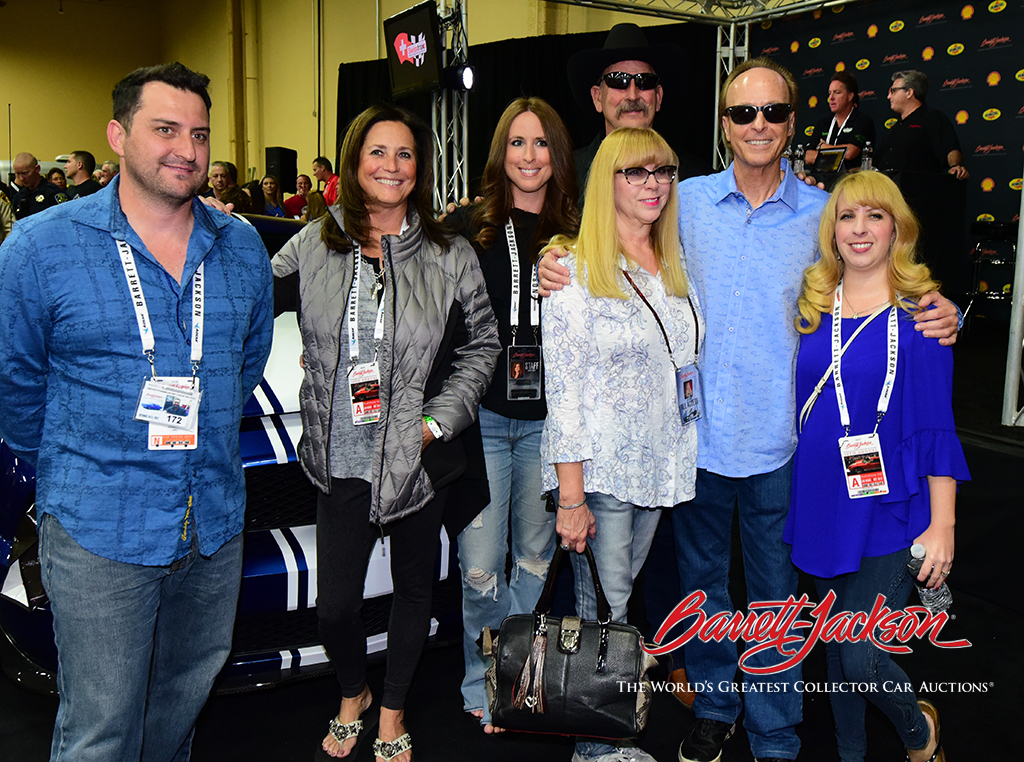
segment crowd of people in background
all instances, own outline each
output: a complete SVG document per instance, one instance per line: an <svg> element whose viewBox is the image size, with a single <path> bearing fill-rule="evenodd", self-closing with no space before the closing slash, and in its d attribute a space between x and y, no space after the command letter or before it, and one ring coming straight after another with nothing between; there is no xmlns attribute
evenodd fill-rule
<svg viewBox="0 0 1024 762"><path fill-rule="evenodd" d="M0 179L0 242L9 235L15 222L56 205L86 197L104 188L119 171L119 161L111 160L98 164L94 155L88 151L74 151L68 155L63 168L55 165L44 173L37 158L29 152L18 153L13 162L13 171L7 181ZM295 193L286 197L280 180L271 174L239 186L237 168L231 161L216 161L211 164L207 180L198 192L200 196L215 198L238 213L257 214L307 221L314 220L326 213L327 207L337 199L337 175L332 172L330 160L319 156L313 163L313 177L323 178L324 191L314 191L310 175L299 174L295 182ZM315 194L310 217L308 197L311 192Z"/></svg>
<svg viewBox="0 0 1024 762"><path fill-rule="evenodd" d="M187 696L123 740L129 710L71 631L87 620L94 641L120 641L139 611L115 625L89 619L75 598L51 589L63 683L54 748L69 742L85 760L98 722L120 740L106 758L133 758L150 733L187 757L194 720L230 645L230 598L237 593L243 487L235 440L241 403L258 380L269 350L269 279L298 273L303 356L301 465L318 490L318 632L337 672L342 702L321 745L332 758L352 754L372 700L366 678L362 591L371 547L389 534L394 597L375 755L386 762L411 760L405 701L428 630L435 538L442 524L459 542L465 628L463 708L494 734L477 634L533 607L555 551L573 553L578 615L597 615L582 551L592 550L614 620L625 621L631 594L640 601L648 637L676 602L695 590L706 590L708 611L734 611L728 590L734 517L738 519L749 603L794 596L799 566L856 608L880 590L907 599L909 545L924 543L929 559L919 578L935 587L952 571L954 484L969 477L949 414L950 343L956 339L957 313L915 256L916 224L892 181L844 182L833 197L797 175L782 154L793 139L799 95L791 72L764 57L737 65L722 86L718 116L734 161L718 175L668 144L651 126L672 85L673 46L650 46L639 27L625 23L612 29L603 48L575 55L568 70L583 105L603 115L604 129L576 155L556 109L536 97L512 100L494 131L479 203L440 222L432 210L434 137L424 122L400 107L374 105L352 121L340 150L339 173L320 155L287 199L272 173L243 183L231 161L209 161L208 79L177 64L136 71L118 86L108 138L120 161L100 164L85 150L43 175L36 157L23 152L14 159L14 188L0 190L2 227L62 204L82 204L86 217L57 212L17 226L2 258L1 307L44 298L24 262L42 241L54 244L46 257L72 258L71 235L99 248L120 240L121 258L102 270L110 289L122 288L133 248L158 322L193 294L153 276L163 268L184 287L196 273L215 283L240 266L252 282L209 312L247 353L240 367L209 330L210 354L191 366L241 380L224 388L202 377L218 428L199 430L219 448L196 455L147 453L130 460L136 486L176 505L182 486L157 463L175 456L232 485L229 495L197 496L197 509L216 517L219 535L196 538L195 515L169 508L131 556L118 542L135 509L123 497L109 532L87 518L101 504L66 510L59 489L101 493L101 477L70 485L47 458L76 458L48 416L58 416L40 383L53 350L42 330L2 339L17 348L0 418L4 440L40 466L42 542L62 555L46 585L79 585L85 544L122 577L127 564L194 564L225 589L203 616L163 622L173 643L203 640L204 659L187 665L168 657L138 701L160 705L159 681L193 673ZM762 650L736 685L737 645L694 639L677 655L670 679L698 718L678 749L679 762L717 762L742 713L753 756L762 762L795 759L800 749L800 667L775 670L783 655ZM836 341L866 315L887 314L857 346L858 368L841 365L856 403L853 438L882 435L894 478L891 497L857 502L887 528L852 524L844 479L813 464L852 424L843 414ZM889 101L902 120L918 119L924 130L895 130L878 159L968 176L940 114L924 106L928 83L918 71L895 73ZM885 704L872 692L855 700L832 698L842 759L864 758L864 698L880 704L916 762L942 760L937 710L911 694ZM829 86L830 115L816 127L816 150L845 145L851 169L875 130L858 108L856 79L837 73ZM147 173L146 119L165 120L166 111L190 126L173 139L197 156L170 182ZM210 196L219 208L310 222L267 263L253 234L196 199ZM120 460L137 446L128 409L138 393L135 384L103 391ZM869 646L829 649L829 678L867 683L880 655ZM573 762L654 762L633 743L579 737ZM820 399L810 425L798 437L796 396L833 360L835 400ZM889 380L899 396L867 436L888 340L891 372L898 337L900 377ZM110 378L141 377L146 356L110 350ZM186 367L190 351L169 331L159 334L158 363ZM935 378L925 412L913 409L911 371ZM122 658L141 676L159 643L130 643L144 658ZM929 457L901 458L893 448L913 439ZM686 695L686 682L728 687ZM205 277L193 252L197 241L206 246ZM680 416L683 388L695 414ZM116 319L132 316L126 294ZM104 719L90 706L117 705Z"/></svg>

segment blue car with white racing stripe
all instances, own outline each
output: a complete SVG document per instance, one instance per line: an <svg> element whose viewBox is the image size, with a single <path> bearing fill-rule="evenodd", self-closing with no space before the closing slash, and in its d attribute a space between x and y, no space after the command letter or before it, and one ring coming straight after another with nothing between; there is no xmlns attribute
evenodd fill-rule
<svg viewBox="0 0 1024 762"><path fill-rule="evenodd" d="M281 305L294 307L294 295L288 282L277 284L278 316L275 321L273 348L263 379L245 406L239 434L247 491L243 571L232 653L215 687L220 692L248 690L327 673L332 669L318 637L316 611L316 491L298 465L296 452L301 430L297 392L303 376L298 362L302 349L295 312L279 310ZM57 657L47 599L40 580L37 551L34 469L0 443L0 655L7 676L31 689L56 693ZM392 590L387 539L374 547L364 590L364 614L370 654L385 651ZM436 639L456 641L461 638L460 597L456 556L442 528L430 635ZM258 230L271 255L305 223L285 219L245 215Z"/></svg>

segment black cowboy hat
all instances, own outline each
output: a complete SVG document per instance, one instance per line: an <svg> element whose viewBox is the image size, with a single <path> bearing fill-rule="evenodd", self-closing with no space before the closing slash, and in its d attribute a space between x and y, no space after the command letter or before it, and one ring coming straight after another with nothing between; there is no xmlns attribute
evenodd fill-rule
<svg viewBox="0 0 1024 762"><path fill-rule="evenodd" d="M659 77L663 85L673 66L678 66L683 54L681 48L673 44L650 45L642 29L634 23L616 24L609 32L602 48L581 51L570 58L567 69L570 83L574 95L582 106L591 106L590 87L599 84L600 75L610 66L619 61L636 60L648 63Z"/></svg>

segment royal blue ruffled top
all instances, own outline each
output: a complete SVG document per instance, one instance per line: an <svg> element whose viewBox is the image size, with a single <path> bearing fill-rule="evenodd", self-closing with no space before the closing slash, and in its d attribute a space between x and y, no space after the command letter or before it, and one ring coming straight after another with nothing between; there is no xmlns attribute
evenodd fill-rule
<svg viewBox="0 0 1024 762"><path fill-rule="evenodd" d="M886 415L877 427L890 491L888 495L849 499L837 440L843 435L833 381L830 376L804 426L795 455L791 506L783 539L792 546L792 560L797 567L817 577L829 578L859 569L861 558L886 555L909 547L930 524L931 514L927 476L951 476L959 482L971 479L954 424L952 410L952 350L916 331L911 315L899 311L899 352L895 386ZM878 399L885 376L887 337L885 313L873 320L851 344L841 360L842 377L851 416L851 435L868 434L874 429ZM831 314L823 314L819 330L801 337L796 376L797 410L801 409L830 363ZM844 344L864 319L844 318L841 331Z"/></svg>

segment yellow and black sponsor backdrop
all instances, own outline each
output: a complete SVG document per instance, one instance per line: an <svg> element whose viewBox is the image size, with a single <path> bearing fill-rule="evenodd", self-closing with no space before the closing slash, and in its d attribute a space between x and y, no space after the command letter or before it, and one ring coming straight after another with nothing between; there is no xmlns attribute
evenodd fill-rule
<svg viewBox="0 0 1024 762"><path fill-rule="evenodd" d="M998 0L974 3L903 0L890 2L852 3L762 25L751 31L751 56L765 55L781 62L795 74L801 90L795 142L807 142L807 132L828 113L827 88L833 71L846 70L858 77L862 108L874 119L879 138L895 120L886 97L893 73L903 69L920 69L929 77L928 105L944 112L954 122L970 175L967 192L968 221L981 219L1012 220L1019 214L1024 148L1024 0Z"/></svg>

